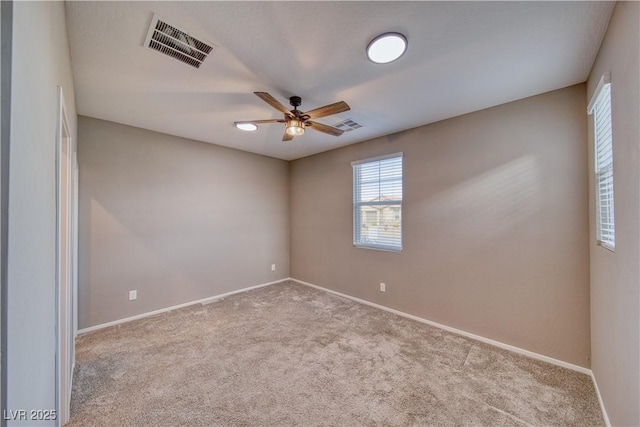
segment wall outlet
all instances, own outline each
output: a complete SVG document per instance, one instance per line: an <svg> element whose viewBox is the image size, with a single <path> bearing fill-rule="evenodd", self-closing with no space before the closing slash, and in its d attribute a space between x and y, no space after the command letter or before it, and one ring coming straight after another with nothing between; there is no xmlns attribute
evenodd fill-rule
<svg viewBox="0 0 640 427"><path fill-rule="evenodd" d="M386 292L386 284L381 282L380 285L380 291L382 292Z"/></svg>
<svg viewBox="0 0 640 427"><path fill-rule="evenodd" d="M271 267L271 271L276 271L276 264L272 264Z"/></svg>
<svg viewBox="0 0 640 427"><path fill-rule="evenodd" d="M129 300L136 300L137 298L137 290L130 290L129 293Z"/></svg>

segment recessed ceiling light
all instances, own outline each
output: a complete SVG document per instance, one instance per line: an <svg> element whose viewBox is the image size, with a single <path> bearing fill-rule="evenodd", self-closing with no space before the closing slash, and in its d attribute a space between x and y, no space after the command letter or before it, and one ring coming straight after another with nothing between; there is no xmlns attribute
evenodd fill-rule
<svg viewBox="0 0 640 427"><path fill-rule="evenodd" d="M246 131L253 131L257 130L258 126L253 123L241 122L243 123L234 123L235 127L241 130Z"/></svg>
<svg viewBox="0 0 640 427"><path fill-rule="evenodd" d="M367 56L372 62L381 64L393 62L399 58L405 53L407 46L407 40L405 36L399 33L390 32L379 35L370 42L367 48Z"/></svg>

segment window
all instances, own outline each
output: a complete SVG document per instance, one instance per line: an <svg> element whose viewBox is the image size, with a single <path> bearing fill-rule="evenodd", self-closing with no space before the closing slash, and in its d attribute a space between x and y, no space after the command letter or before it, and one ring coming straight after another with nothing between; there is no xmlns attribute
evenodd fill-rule
<svg viewBox="0 0 640 427"><path fill-rule="evenodd" d="M594 156L596 195L596 229L597 243L602 246L611 250L615 249L614 206L613 157L611 104L611 85L608 73L600 81L589 107L589 114L593 114L595 157Z"/></svg>
<svg viewBox="0 0 640 427"><path fill-rule="evenodd" d="M390 155L352 162L353 170L353 192L354 198L353 215L354 219L353 238L353 244L357 247L395 251L402 251L402 214L403 172L403 161L402 152Z"/></svg>

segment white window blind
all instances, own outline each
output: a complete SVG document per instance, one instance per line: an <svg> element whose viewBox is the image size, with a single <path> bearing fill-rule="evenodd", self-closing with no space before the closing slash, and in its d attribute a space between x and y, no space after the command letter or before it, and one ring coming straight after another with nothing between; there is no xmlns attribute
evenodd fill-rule
<svg viewBox="0 0 640 427"><path fill-rule="evenodd" d="M402 205L403 183L403 160L402 153L397 153L392 155L352 162L353 170L353 192L354 198L353 215L354 219L353 238L353 244L357 247L397 251L402 250Z"/></svg>
<svg viewBox="0 0 640 427"><path fill-rule="evenodd" d="M615 248L614 205L613 158L611 103L611 86L606 75L601 81L596 92L589 112L593 115L595 147L595 174L596 196L596 232L598 244L612 250Z"/></svg>

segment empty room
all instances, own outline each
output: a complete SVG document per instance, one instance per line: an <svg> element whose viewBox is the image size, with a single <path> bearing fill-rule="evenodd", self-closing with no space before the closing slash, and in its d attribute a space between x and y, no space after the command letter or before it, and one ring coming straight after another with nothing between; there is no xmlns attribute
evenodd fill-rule
<svg viewBox="0 0 640 427"><path fill-rule="evenodd" d="M0 244L1 426L640 426L640 2L628 2L224 1L181 2L1 1Z"/></svg>

